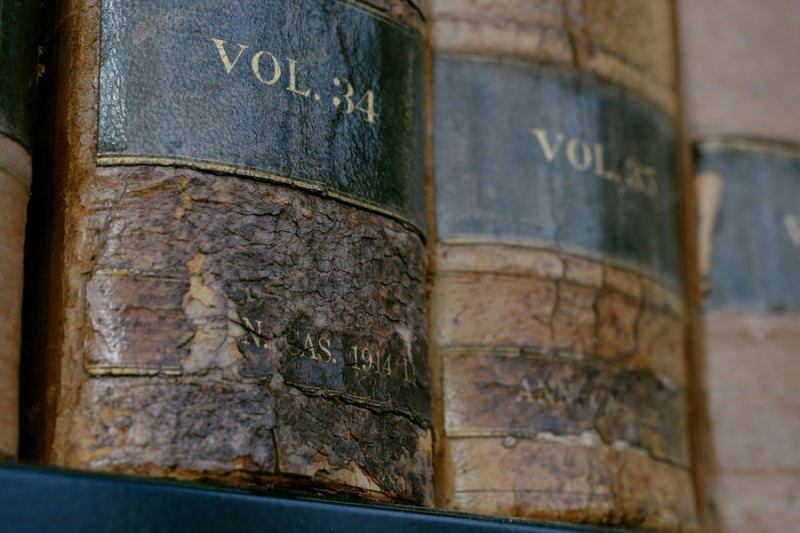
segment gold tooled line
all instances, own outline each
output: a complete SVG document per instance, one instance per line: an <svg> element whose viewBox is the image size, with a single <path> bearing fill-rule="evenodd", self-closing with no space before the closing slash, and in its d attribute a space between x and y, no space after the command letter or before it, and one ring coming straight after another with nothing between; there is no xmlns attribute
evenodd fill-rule
<svg viewBox="0 0 800 533"><path fill-rule="evenodd" d="M85 369L87 373L93 376L110 375L125 375L152 376L160 374L177 376L181 374L181 367L172 365L168 366L125 364L95 364L93 365L86 365Z"/></svg>
<svg viewBox="0 0 800 533"><path fill-rule="evenodd" d="M794 158L800 158L800 146L790 144L777 141L772 141L755 139L718 136L720 137L712 137L693 143L699 150L733 150L743 152L768 154Z"/></svg>
<svg viewBox="0 0 800 533"><path fill-rule="evenodd" d="M98 153L96 159L98 166L123 166L146 165L173 166L177 165L200 170L213 171L227 174L240 175L290 185L296 188L318 192L346 203L393 218L410 225L422 233L421 229L409 219L395 211L341 192L326 189L324 185L316 182L294 179L249 167L200 158L186 158L178 156L131 154L120 155L105 153Z"/></svg>
<svg viewBox="0 0 800 533"><path fill-rule="evenodd" d="M358 4L352 0L333 0L339 3L376 19L390 24L407 33L419 36L419 32L414 28L406 23L374 8L366 5Z"/></svg>
<svg viewBox="0 0 800 533"><path fill-rule="evenodd" d="M485 353L490 351L494 354L501 355L508 354L507 356L513 357L520 355L523 349L519 347L502 345L498 346L488 345L448 345L441 348L442 353L468 354L473 353Z"/></svg>
<svg viewBox="0 0 800 533"><path fill-rule="evenodd" d="M534 440L539 443L550 443L559 444L545 439L537 440L537 435L543 432L514 428L466 428L457 430L449 430L445 429L445 437L449 439L492 438L507 437L507 436L527 438ZM689 464L685 464L665 455L657 454L645 447L635 445L631 444L631 449L638 450L647 450L648 455L654 460L658 461L683 470L690 470ZM564 437L578 437L578 435L564 435ZM604 444L599 444L594 447L608 446Z"/></svg>
<svg viewBox="0 0 800 533"><path fill-rule="evenodd" d="M670 388L683 390L686 385L667 376L659 374L652 368L635 366L625 361L610 359L595 355L582 355L566 350L556 350L548 351L540 348L528 346L515 347L507 345L463 345L454 344L441 347L442 355L481 355L514 358L532 359L542 361L556 361L573 363L587 368L606 369L624 372L634 372L644 370L649 372L661 382L670 384Z"/></svg>
<svg viewBox="0 0 800 533"><path fill-rule="evenodd" d="M143 271L136 269L114 268L105 267L98 269L93 273L93 277L111 279L144 279L171 282L189 283L189 279L176 275L172 276L166 275L162 272L150 271Z"/></svg>

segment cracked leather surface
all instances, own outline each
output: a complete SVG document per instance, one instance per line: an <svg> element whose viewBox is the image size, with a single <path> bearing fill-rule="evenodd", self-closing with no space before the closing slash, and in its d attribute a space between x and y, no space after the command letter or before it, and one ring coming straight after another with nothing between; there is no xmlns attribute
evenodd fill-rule
<svg viewBox="0 0 800 533"><path fill-rule="evenodd" d="M678 111L673 3L666 0L432 0L433 113L437 239L434 243L431 346L436 452L436 503L442 507L484 513L672 531L696 529L692 472L687 468L685 322L678 237L678 181L674 120Z"/></svg>
<svg viewBox="0 0 800 533"><path fill-rule="evenodd" d="M683 299L658 283L608 265L548 251L494 246L443 246L438 250L436 287L431 300L434 369L441 364L441 433L437 472L442 507L486 513L669 530L691 529L694 518L687 426L686 373L682 352L685 341Z"/></svg>
<svg viewBox="0 0 800 533"><path fill-rule="evenodd" d="M180 36L203 3L171 3L186 8L162 19L146 3L64 1L57 19L57 83L50 87L61 104L57 118L61 142L54 150L54 192L63 204L64 249L52 269L57 282L51 307L60 311L59 328L48 327L52 397L40 416L54 425L44 454L52 464L96 470L351 494L369 498L428 505L432 498L431 433L424 284L425 256L421 233L390 216L306 191L293 183L279 184L215 170L208 172L159 164L97 166L98 115L103 113L101 63L100 21L114 6L122 15L133 5L152 15L127 36L144 48ZM343 31L334 34L374 59L381 54L381 24L421 26L419 11L405 1L384 2L386 23L363 14L366 4L272 2L271 17L331 23ZM225 81L241 68L253 77L252 57L239 61L228 76L216 43L203 36L208 56ZM271 39L254 10L226 20ZM318 56L331 52L313 38L331 27L324 24L304 38L301 31L290 35ZM168 125L144 120L134 133L154 143ZM200 112L173 125L191 134L214 135L199 124ZM164 64L154 60L132 76L150 82ZM288 94L290 66L283 55L281 85L263 87ZM241 34L209 36L226 40L231 63ZM298 60L296 89L305 90L309 72ZM323 142L302 127L292 142ZM415 110L414 91L393 96ZM207 100L212 115L228 101ZM372 126L356 113L340 118L342 125L349 119ZM370 179L393 181L371 166ZM267 79L268 56L262 55L262 78ZM353 16L364 25L347 32ZM305 114L282 125L292 130ZM345 357L358 350L358 367ZM252 102L252 114L270 111ZM376 147L384 138L368 136L367 141ZM213 8L206 19L220 21ZM130 108L129 120L143 119ZM319 8L303 15L302 6ZM349 158L346 147L336 157Z"/></svg>
<svg viewBox="0 0 800 533"><path fill-rule="evenodd" d="M274 485L284 473L305 476L323 486L351 485L363 491L424 504L430 497L430 463L424 444L431 422L423 284L425 259L421 238L388 218L300 192L231 177L214 177L187 170L144 168L109 171L119 179L116 199L87 206L90 225L96 232L90 247L94 269L86 284L85 368L92 377L82 388L80 466L121 470L151 467L249 476L277 475L257 482ZM117 378L112 376L152 376L148 378Z"/></svg>

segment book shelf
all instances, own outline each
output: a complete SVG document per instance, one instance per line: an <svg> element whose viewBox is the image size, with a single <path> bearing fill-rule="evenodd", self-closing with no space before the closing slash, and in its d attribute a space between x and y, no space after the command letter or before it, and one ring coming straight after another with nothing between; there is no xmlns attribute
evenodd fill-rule
<svg viewBox="0 0 800 533"><path fill-rule="evenodd" d="M158 532L219 533L229 531L240 533L278 531L282 533L500 533L620 532L625 530L476 515L396 505L381 505L310 496L226 487L222 488L196 484L3 463L0 467L0 528L4 533L43 532L75 533Z"/></svg>

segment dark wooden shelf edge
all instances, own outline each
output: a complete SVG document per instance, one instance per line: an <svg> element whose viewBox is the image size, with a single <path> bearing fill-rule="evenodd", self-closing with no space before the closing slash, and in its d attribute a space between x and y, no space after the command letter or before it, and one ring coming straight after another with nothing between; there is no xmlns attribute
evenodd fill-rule
<svg viewBox="0 0 800 533"><path fill-rule="evenodd" d="M107 533L171 532L218 533L229 531L239 533L277 531L284 533L485 533L631 532L626 530L486 516L394 505L380 505L290 494L209 487L202 485L7 463L0 463L0 530L6 533L78 532Z"/></svg>

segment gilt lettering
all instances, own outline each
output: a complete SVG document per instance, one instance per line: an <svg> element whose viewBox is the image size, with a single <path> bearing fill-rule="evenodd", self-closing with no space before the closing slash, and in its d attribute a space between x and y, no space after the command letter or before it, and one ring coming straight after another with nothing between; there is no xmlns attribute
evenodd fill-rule
<svg viewBox="0 0 800 533"><path fill-rule="evenodd" d="M547 161L552 162L557 154L561 145L566 137L560 133L556 134L556 139L555 146L551 146L547 138L547 133L545 130L537 129L533 129L532 131L539 141Z"/></svg>
<svg viewBox="0 0 800 533"><path fill-rule="evenodd" d="M238 43L239 51L232 63L228 56L224 46L228 42L223 40L214 38L210 38L215 44L221 58L227 75L229 74L241 56L245 49L250 47Z"/></svg>
<svg viewBox="0 0 800 533"><path fill-rule="evenodd" d="M256 319L257 328L254 328L252 323L247 317L243 317L245 324L246 328L249 332L249 336L250 336L257 347L261 347L262 337L261 339L262 331L262 321ZM247 339L247 334L243 340L243 344L248 345L250 344Z"/></svg>
<svg viewBox="0 0 800 533"><path fill-rule="evenodd" d="M652 198L656 197L658 193L658 188L655 169L650 166L643 165L631 158L624 158L624 172L622 173L607 169L605 157L606 147L598 143L591 145L586 141L578 137L567 140L564 158L571 167L581 172L590 171L596 176L624 186L632 190ZM566 135L561 133L550 134L547 130L533 128L532 131L538 142L546 162L553 163L558 156L562 145L566 139Z"/></svg>
<svg viewBox="0 0 800 533"><path fill-rule="evenodd" d="M281 70L280 63L274 55L266 51L258 51L253 57L251 64L252 69L257 79L262 83L269 85L275 84L281 76ZM272 59L273 67L273 75L271 79L265 80L261 75L259 64L260 57L266 54Z"/></svg>
<svg viewBox="0 0 800 533"><path fill-rule="evenodd" d="M312 89L308 84L314 84L314 77L309 73L301 71L304 64L292 58L284 57L288 66L288 82L284 89L294 95L306 98L313 97L313 102L329 102L341 113L347 115L358 113L362 114L363 121L372 124L377 124L380 101L373 89L360 91L357 95L354 84L342 77L336 76L332 78L334 87L340 87L344 90L329 99L323 99L324 92ZM281 79L283 71L279 57L267 50L259 50L254 53L250 60L250 66L253 74L260 83L267 86L274 86ZM237 43L239 49L232 61L228 52L229 46L228 41L210 37L222 62L226 74L230 74L249 45Z"/></svg>

